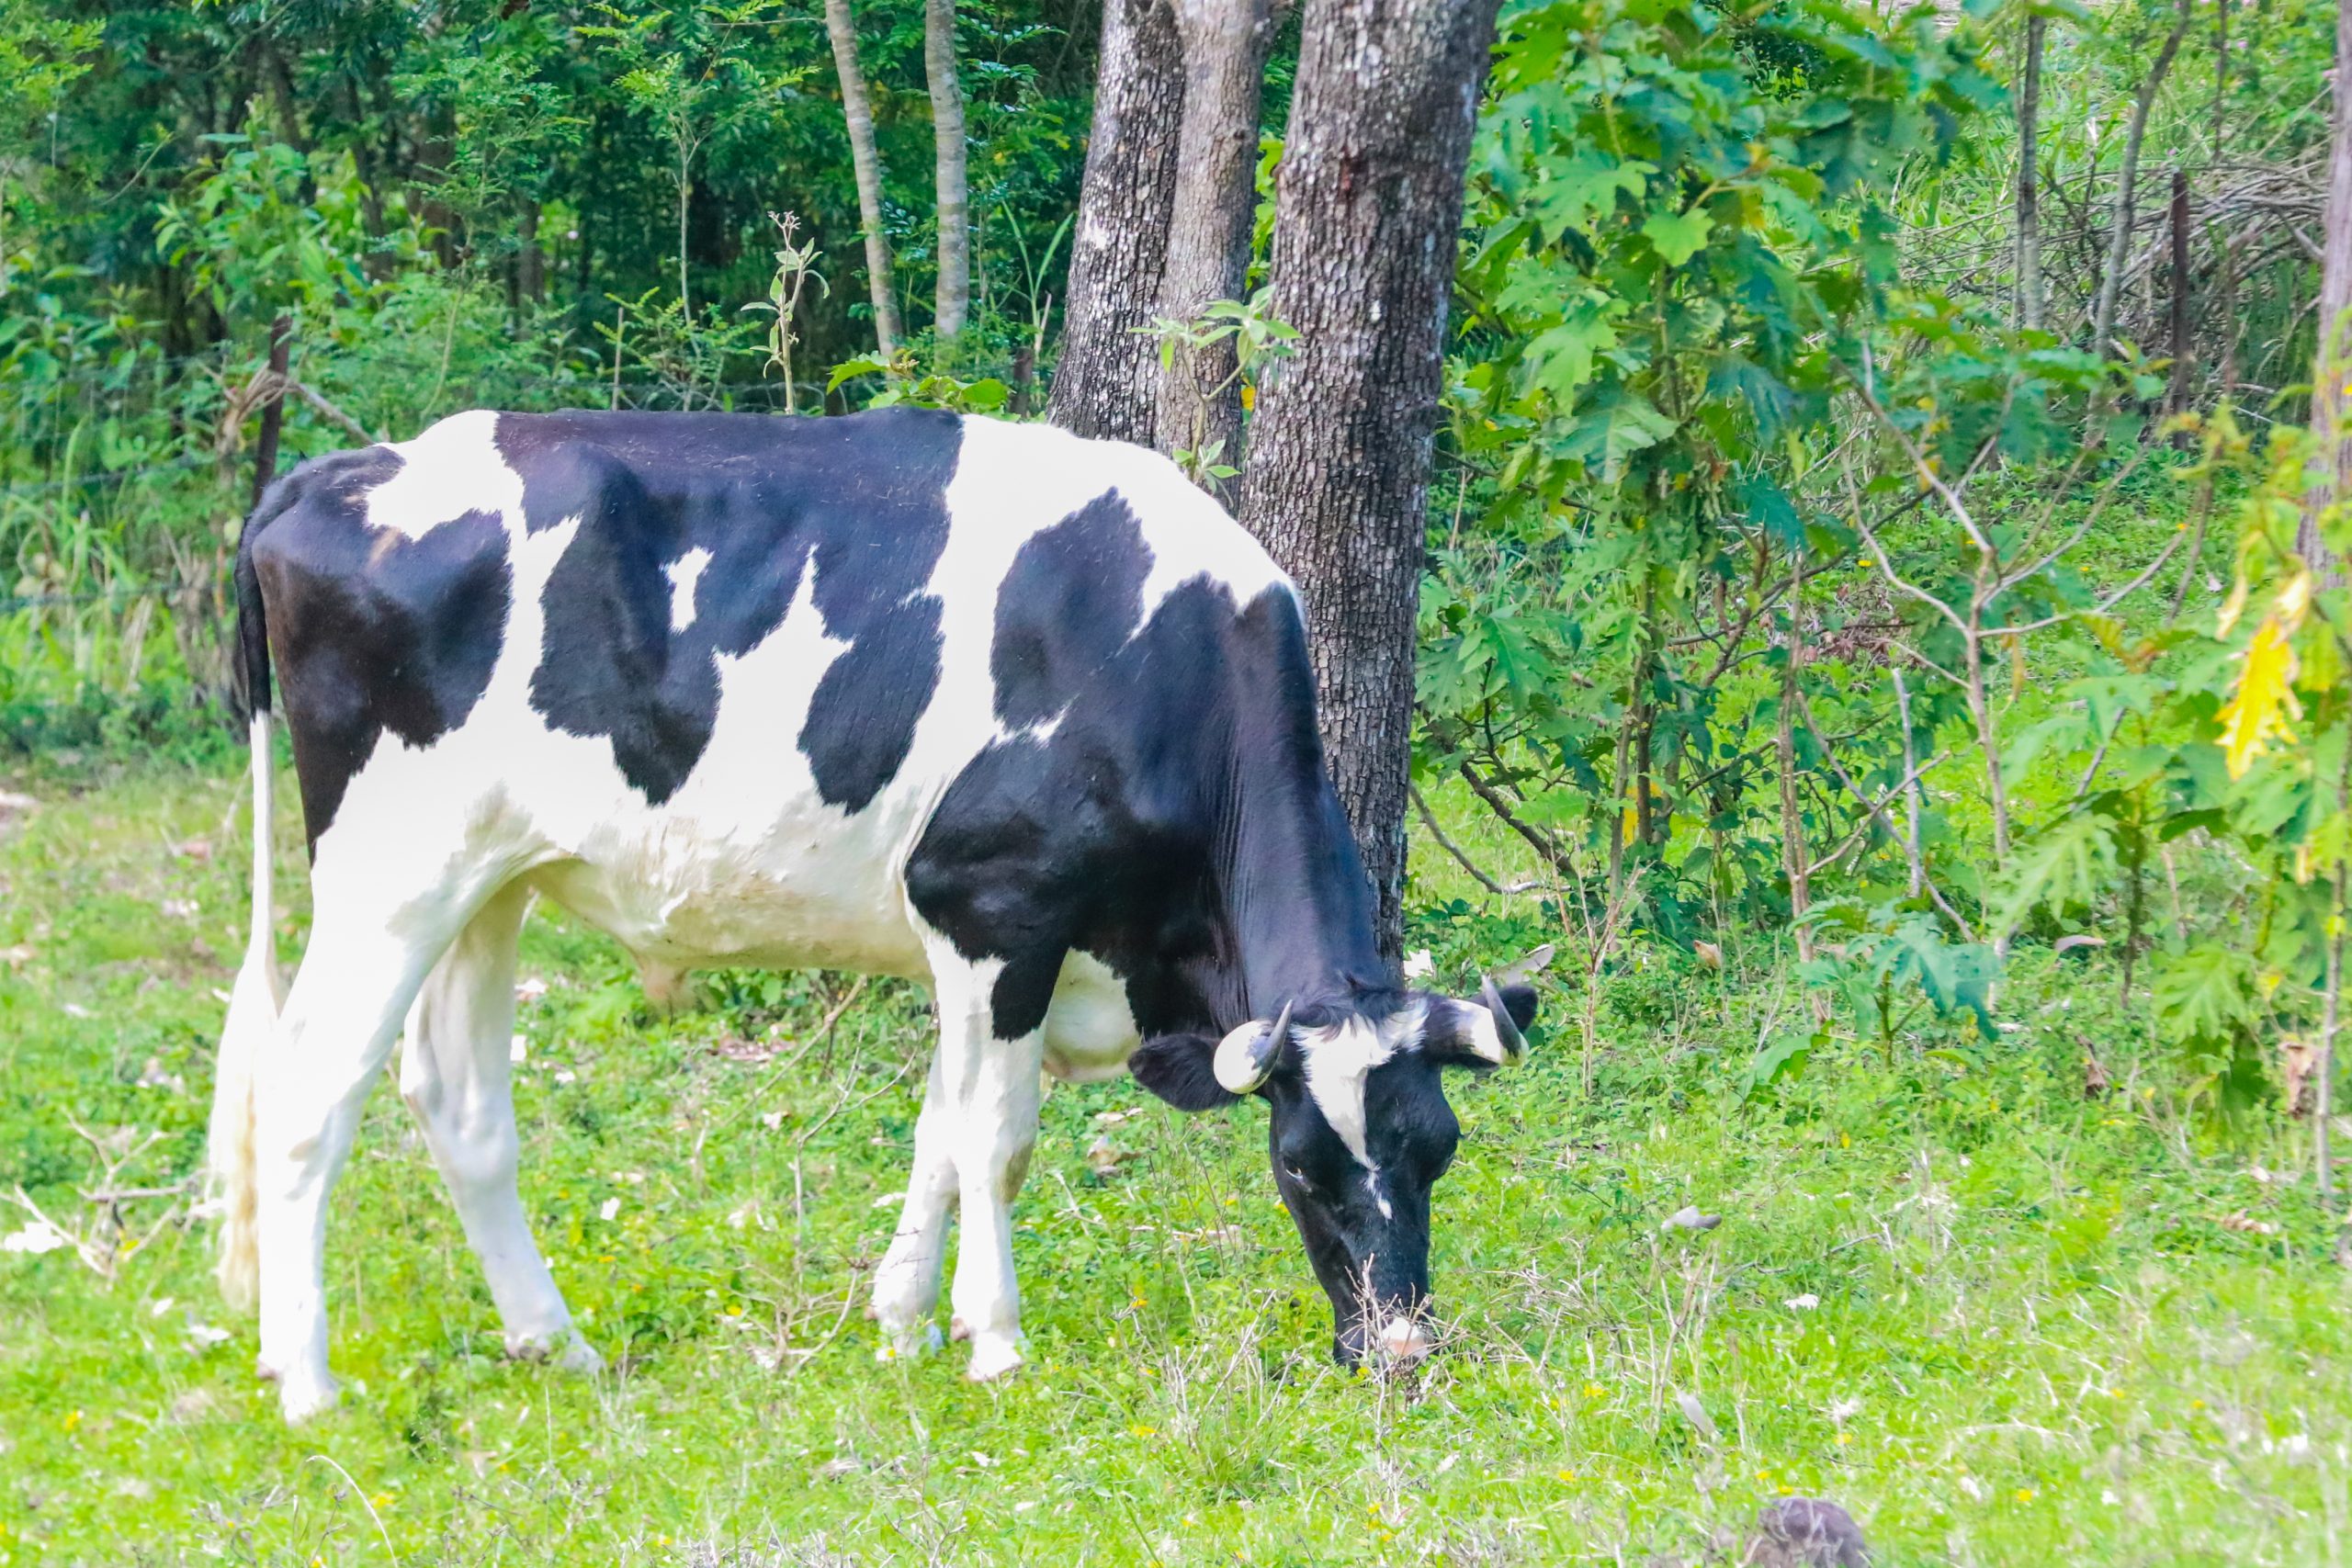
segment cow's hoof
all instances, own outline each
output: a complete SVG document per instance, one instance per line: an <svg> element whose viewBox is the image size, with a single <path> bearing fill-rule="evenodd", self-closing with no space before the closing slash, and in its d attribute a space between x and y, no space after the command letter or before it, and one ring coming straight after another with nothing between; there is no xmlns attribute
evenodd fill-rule
<svg viewBox="0 0 2352 1568"><path fill-rule="evenodd" d="M970 1381L978 1382L993 1381L1009 1375L1022 1366L1023 1356L1018 1334L983 1332L972 1336L972 1348L966 1375Z"/></svg>
<svg viewBox="0 0 2352 1568"><path fill-rule="evenodd" d="M318 1375L285 1376L278 1378L281 1412L288 1425L300 1425L333 1409L340 1398L338 1386L332 1377Z"/></svg>
<svg viewBox="0 0 2352 1568"><path fill-rule="evenodd" d="M563 1371L594 1375L604 1371L603 1359L574 1329L567 1326L547 1335L509 1336L503 1343L507 1357L515 1361L544 1363Z"/></svg>
<svg viewBox="0 0 2352 1568"><path fill-rule="evenodd" d="M948 1337L952 1341L959 1343L968 1341L973 1336L970 1327L963 1317L959 1314L951 1317L948 1333Z"/></svg>
<svg viewBox="0 0 2352 1568"><path fill-rule="evenodd" d="M886 1332L885 1341L876 1349L876 1360L882 1362L918 1359L938 1351L944 1343L937 1324L926 1323Z"/></svg>
<svg viewBox="0 0 2352 1568"><path fill-rule="evenodd" d="M566 1372L587 1376L600 1375L605 1369L600 1355L582 1337L575 1333L570 1337L569 1341L553 1359L554 1366Z"/></svg>

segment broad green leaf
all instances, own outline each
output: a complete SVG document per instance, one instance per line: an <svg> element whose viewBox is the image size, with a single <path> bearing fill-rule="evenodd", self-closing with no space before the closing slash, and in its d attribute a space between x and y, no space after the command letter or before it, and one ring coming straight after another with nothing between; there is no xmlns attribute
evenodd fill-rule
<svg viewBox="0 0 2352 1568"><path fill-rule="evenodd" d="M1657 212L1645 219L1640 230L1668 265L1680 266L1704 246L1713 221L1705 212L1695 208L1686 212Z"/></svg>

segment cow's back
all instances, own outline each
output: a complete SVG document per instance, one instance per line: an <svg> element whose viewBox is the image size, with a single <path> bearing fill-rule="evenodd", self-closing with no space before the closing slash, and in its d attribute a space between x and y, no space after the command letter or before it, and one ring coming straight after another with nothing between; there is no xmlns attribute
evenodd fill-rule
<svg viewBox="0 0 2352 1568"><path fill-rule="evenodd" d="M1178 586L1209 579L1229 603L1251 600L1280 578L1247 535L1157 455L1050 431L912 409L836 419L591 413L454 416L407 444L327 457L292 475L260 516L255 549L314 847L361 874L429 845L500 874L526 872L642 953L683 964L725 958L906 969L920 962L907 923L903 866L944 793L992 746L1052 728L1098 665L1137 634ZM1096 568L1123 578L1114 603L1086 589ZM1120 560L1067 559L1072 544Z"/></svg>

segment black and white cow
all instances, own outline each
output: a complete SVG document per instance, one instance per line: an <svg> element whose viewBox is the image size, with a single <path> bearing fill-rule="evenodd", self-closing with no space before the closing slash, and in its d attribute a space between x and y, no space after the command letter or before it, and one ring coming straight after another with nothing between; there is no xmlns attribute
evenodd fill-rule
<svg viewBox="0 0 2352 1568"><path fill-rule="evenodd" d="M1037 427L899 409L847 418L470 412L414 438L310 461L271 490L239 544L240 657L255 760L254 924L222 1044L210 1136L225 1219L220 1279L232 1298L260 1297L260 1364L295 1419L332 1403L322 1280L326 1202L370 1083L406 1025L401 1078L491 1285L510 1347L594 1367L519 1204L509 1068L517 928L535 892L616 937L658 983L701 964L819 965L927 979L941 1020L900 1224L876 1280L873 1305L892 1347L929 1344L950 1210L964 1225L951 1305L977 1379L1021 1360L1009 1212L1035 1143L1043 1072L1079 1080L1130 1070L1149 1091L1189 1111L1264 1098L1276 1181L1336 1312L1340 1356L1423 1354L1430 1194L1458 1138L1438 1072L1514 1059L1534 995L1488 985L1478 1006L1400 989L1376 948L1363 871L1322 763L1297 594L1249 535L1158 455ZM267 766L273 707L289 726L312 860L313 930L291 993L280 993L270 939Z"/></svg>

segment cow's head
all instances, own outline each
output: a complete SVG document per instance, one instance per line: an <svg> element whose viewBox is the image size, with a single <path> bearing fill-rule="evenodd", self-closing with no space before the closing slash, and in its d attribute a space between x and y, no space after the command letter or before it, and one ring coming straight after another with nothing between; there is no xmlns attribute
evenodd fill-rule
<svg viewBox="0 0 2352 1568"><path fill-rule="evenodd" d="M1417 1360L1432 1347L1426 1325L1430 1190L1453 1161L1460 1129L1441 1085L1444 1068L1487 1070L1517 1062L1536 1005L1533 988L1486 981L1476 1002L1411 991L1340 1003L1296 999L1273 1019L1251 1021L1219 1039L1190 1034L1157 1037L1136 1049L1129 1066L1141 1085L1179 1110L1199 1112L1257 1095L1271 1110L1270 1145L1274 1179L1335 1312L1335 1357L1351 1364L1377 1352L1397 1360Z"/></svg>

